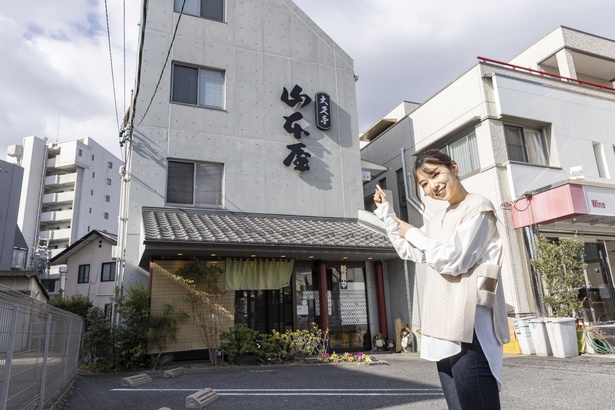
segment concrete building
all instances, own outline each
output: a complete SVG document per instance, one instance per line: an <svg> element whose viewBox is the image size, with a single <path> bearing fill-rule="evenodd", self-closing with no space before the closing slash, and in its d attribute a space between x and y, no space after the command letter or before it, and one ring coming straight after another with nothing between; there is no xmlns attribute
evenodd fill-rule
<svg viewBox="0 0 615 411"><path fill-rule="evenodd" d="M9 146L7 154L12 161L22 167L24 171L21 199L19 203L18 223L30 251L27 267L44 272L48 259L54 257L75 241L94 229L106 232L117 233L120 190L119 169L122 164L121 160L92 139L88 137L52 143L35 136L29 136L22 139L22 144ZM59 271L54 271L44 274L43 278L54 280L59 279ZM56 287L51 293L58 293L60 288Z"/></svg>
<svg viewBox="0 0 615 411"><path fill-rule="evenodd" d="M0 192L3 193L0 199L0 270L25 269L25 254L27 254L27 247L24 247L23 237L17 224L21 188L24 170L20 166L0 160Z"/></svg>
<svg viewBox="0 0 615 411"><path fill-rule="evenodd" d="M369 349L373 333L385 331L392 319L387 319L380 261L397 257L385 236L360 224L359 215L363 208L362 173L356 108L355 77L352 59L290 0L213 1L208 3L190 0L184 1L148 1L142 31L135 98L125 134L127 159L118 242L121 264L117 283L125 288L141 280L151 284L153 312L170 302L178 305L183 291L173 274L190 259L197 258L219 266L224 272L224 329L240 322L260 331L306 329L314 322L330 332L332 349ZM204 348L193 325L185 325L171 351L194 351Z"/></svg>
<svg viewBox="0 0 615 411"><path fill-rule="evenodd" d="M539 233L555 238L577 235L585 241L587 269L584 289L579 294L587 296L585 319L589 321L613 320L614 307L613 270L615 263L615 86L615 41L564 27L559 27L508 63L480 57L478 63L406 116L381 127L382 132L366 133L363 138L371 142L362 152L363 159L382 164L400 154L399 148L404 147L412 154L432 148L445 150L459 163L461 180L469 191L483 194L492 201L506 227L507 251L503 268L503 280L507 303L513 305L517 316L543 314L541 279L534 274L530 264L535 235ZM413 193L413 176L407 173L406 191ZM402 143L395 136L396 129L402 129L408 135ZM428 210L446 206L426 200ZM365 186L366 197L378 181L374 180ZM397 209L399 194L394 194ZM404 160L411 164L411 155ZM413 321L418 327L418 317Z"/></svg>

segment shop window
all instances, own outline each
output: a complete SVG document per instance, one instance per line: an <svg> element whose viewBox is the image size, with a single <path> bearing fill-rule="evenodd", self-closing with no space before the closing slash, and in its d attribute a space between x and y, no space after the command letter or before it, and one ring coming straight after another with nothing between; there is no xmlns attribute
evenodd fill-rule
<svg viewBox="0 0 615 411"><path fill-rule="evenodd" d="M223 165L219 164L169 161L168 165L166 198L168 203L201 206L222 206L222 185Z"/></svg>
<svg viewBox="0 0 615 411"><path fill-rule="evenodd" d="M367 350L371 348L371 339L368 325L367 304L364 267L356 265L344 264L327 264L327 271L329 318L329 329L330 349L334 351ZM316 315L320 317L320 309L316 304Z"/></svg>
<svg viewBox="0 0 615 411"><path fill-rule="evenodd" d="M201 68L191 67L178 64L174 64L173 69L172 102L187 104L205 107L224 108L224 97L225 75L223 71Z"/></svg>
<svg viewBox="0 0 615 411"><path fill-rule="evenodd" d="M182 12L182 6L183 8L183 13L222 22L224 19L224 0L174 0L174 11L178 13Z"/></svg>
<svg viewBox="0 0 615 411"><path fill-rule="evenodd" d="M515 161L538 165L549 166L549 160L548 143L543 130L539 129L526 128L515 126L505 125L504 128L508 157L510 161Z"/></svg>

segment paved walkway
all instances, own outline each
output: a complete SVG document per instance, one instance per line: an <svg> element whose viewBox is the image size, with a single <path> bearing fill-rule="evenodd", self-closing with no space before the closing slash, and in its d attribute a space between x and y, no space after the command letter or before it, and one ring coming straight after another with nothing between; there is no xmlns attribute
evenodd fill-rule
<svg viewBox="0 0 615 411"><path fill-rule="evenodd" d="M266 366L223 366L215 367L205 364L174 364L171 368L183 366L186 373L175 378L164 378L163 371L144 371L152 378L152 382L133 388L121 387L121 379L134 374L83 375L78 378L73 391L64 404L63 409L185 409L185 397L204 388L212 388L219 398L205 409L446 409L434 364L420 359L416 354L384 354L374 353L375 357L387 364L369 366L357 364L325 364ZM615 402L615 355L585 355L564 359L531 355L506 355L504 361L504 388L501 394L502 408L507 409L612 409Z"/></svg>

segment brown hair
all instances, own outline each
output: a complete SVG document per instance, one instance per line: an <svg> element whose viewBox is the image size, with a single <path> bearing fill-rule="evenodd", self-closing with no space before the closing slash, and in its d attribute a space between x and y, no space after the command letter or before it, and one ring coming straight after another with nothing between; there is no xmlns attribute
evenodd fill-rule
<svg viewBox="0 0 615 411"><path fill-rule="evenodd" d="M415 161L413 171L415 182L415 190L416 198L422 202L418 182L418 172L421 172L427 175L433 176L435 170L433 167L429 167L428 165L443 166L447 167L449 170L453 171L453 161L449 155L437 149L430 149L418 155Z"/></svg>

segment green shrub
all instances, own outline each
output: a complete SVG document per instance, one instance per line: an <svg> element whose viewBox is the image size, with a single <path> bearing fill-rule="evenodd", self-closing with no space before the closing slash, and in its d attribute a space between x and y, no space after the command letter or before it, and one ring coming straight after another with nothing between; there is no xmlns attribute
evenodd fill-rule
<svg viewBox="0 0 615 411"><path fill-rule="evenodd" d="M578 290L584 283L584 270L586 266L584 259L584 242L578 238L562 238L559 242L555 242L539 234L535 248L537 256L530 262L537 272L542 276L547 294L544 297L544 302L550 307L553 317L575 317L583 306L583 300L579 299Z"/></svg>
<svg viewBox="0 0 615 411"><path fill-rule="evenodd" d="M247 354L255 354L257 351L257 343L259 336L258 331L250 329L246 324L240 324L225 331L220 333L220 348L226 360L233 364L237 362L238 358Z"/></svg>
<svg viewBox="0 0 615 411"><path fill-rule="evenodd" d="M220 347L225 357L230 363L235 364L242 355L253 354L259 364L279 364L304 361L309 356L320 357L324 352L323 332L314 323L310 330L289 331L282 333L275 330L268 334L263 334L249 328L244 324L240 324L221 334L221 342Z"/></svg>

